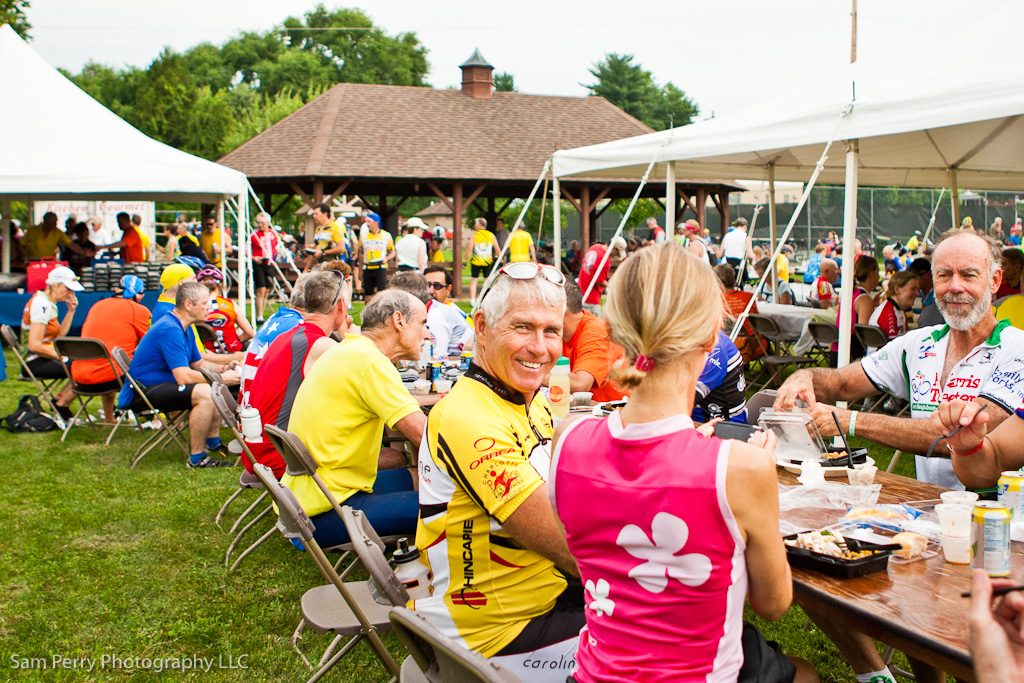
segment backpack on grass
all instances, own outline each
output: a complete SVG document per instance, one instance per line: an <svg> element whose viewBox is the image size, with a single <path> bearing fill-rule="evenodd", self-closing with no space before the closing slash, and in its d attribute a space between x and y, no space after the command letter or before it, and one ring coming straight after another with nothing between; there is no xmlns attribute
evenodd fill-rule
<svg viewBox="0 0 1024 683"><path fill-rule="evenodd" d="M22 395L19 399L17 407L15 411L1 420L9 431L14 433L37 432L44 432L59 429L56 421L50 416L44 413L37 397L30 395Z"/></svg>

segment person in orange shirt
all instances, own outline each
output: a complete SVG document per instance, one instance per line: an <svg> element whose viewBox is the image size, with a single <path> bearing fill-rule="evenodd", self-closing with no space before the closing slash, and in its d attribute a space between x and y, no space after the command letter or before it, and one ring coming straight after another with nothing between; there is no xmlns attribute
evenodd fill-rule
<svg viewBox="0 0 1024 683"><path fill-rule="evenodd" d="M611 341L606 321L583 309L582 292L574 282L568 280L565 285L567 303L563 321L563 355L570 360L570 391L575 392L592 392L594 401L602 402L621 399L625 394L610 381L609 374L612 365L624 356L623 348Z"/></svg>
<svg viewBox="0 0 1024 683"><path fill-rule="evenodd" d="M145 289L144 284L138 276L127 274L120 279L121 295L99 301L90 308L82 329L82 337L98 339L107 346L108 351L120 346L132 357L139 342L150 326L151 312L140 303ZM108 388L110 392L101 397L105 423L113 423L115 393L120 389L115 373L120 374L107 360L73 361L70 373L77 384L90 385L93 390Z"/></svg>
<svg viewBox="0 0 1024 683"><path fill-rule="evenodd" d="M142 236L126 212L121 212L117 214L117 223L123 234L121 240L111 244L97 247L97 251L120 248L120 256L123 263L140 263L145 262L145 251Z"/></svg>

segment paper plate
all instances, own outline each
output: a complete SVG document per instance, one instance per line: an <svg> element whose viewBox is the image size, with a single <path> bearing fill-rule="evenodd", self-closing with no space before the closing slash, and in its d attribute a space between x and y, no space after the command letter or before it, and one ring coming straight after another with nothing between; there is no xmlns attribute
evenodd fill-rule
<svg viewBox="0 0 1024 683"><path fill-rule="evenodd" d="M827 478L847 478L846 472L848 468L846 466L830 467L822 466L823 475ZM797 475L801 475L801 463L784 460L779 459L776 466L784 468L787 471ZM875 460L867 455L865 465L870 466L875 466Z"/></svg>

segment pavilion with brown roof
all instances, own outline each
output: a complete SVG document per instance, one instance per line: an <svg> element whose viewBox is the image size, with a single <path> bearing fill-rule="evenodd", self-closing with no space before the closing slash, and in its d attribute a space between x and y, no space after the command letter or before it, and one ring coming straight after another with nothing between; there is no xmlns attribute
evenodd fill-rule
<svg viewBox="0 0 1024 683"><path fill-rule="evenodd" d="M410 197L431 197L442 201L453 213L454 244L460 247L464 210L474 203L491 223L515 198L526 198L552 152L651 132L650 128L601 97L542 96L493 91L493 68L476 50L462 67L462 89L341 83L221 158L218 162L244 172L270 212L275 213L291 196L298 196L309 208L344 194L357 194L391 226L403 202ZM580 213L581 239L589 245L593 222L609 205L601 200L632 197L638 179L619 180L575 178L561 180L561 194ZM710 196L720 210L724 226L728 221L728 193L741 188L729 182L677 180L677 205L690 210L703 225L705 204ZM648 185L643 196L664 199L662 186ZM455 272L462 271L461 247L454 249ZM458 290L462 278L454 278Z"/></svg>

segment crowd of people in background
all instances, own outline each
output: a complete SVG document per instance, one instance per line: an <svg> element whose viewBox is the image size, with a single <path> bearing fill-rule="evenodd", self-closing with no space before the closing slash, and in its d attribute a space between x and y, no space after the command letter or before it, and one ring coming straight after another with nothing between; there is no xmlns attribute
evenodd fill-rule
<svg viewBox="0 0 1024 683"><path fill-rule="evenodd" d="M327 487L339 502L363 511L377 533L414 535L430 571L432 596L415 600L415 609L452 638L534 680L566 680L563 670L529 664L575 657L577 681L603 680L625 670L640 678L815 681L815 672L743 621L743 603L768 620L779 617L795 598L778 526L778 495L770 435L731 444L713 435L718 421L746 422L745 367L767 349L749 321L730 336L730 321L776 304L815 307L841 330L873 324L887 341L876 349L854 343L849 366L818 367L796 371L780 386L776 408L806 407L823 437L843 432L916 455L917 478L949 488L992 485L1002 470L1024 466L1013 445L1023 432L1024 386L1001 379L1024 374L1024 330L1008 316L1024 309L1019 219L1007 236L965 225L936 237L883 246L879 259L859 242L845 255L834 232L818 242L804 264L783 244L774 262L738 218L717 245L695 220L682 221L670 235L653 217L633 237L570 244L557 269L552 245L535 240L526 228L478 218L462 246L415 217L400 220L397 240L368 209L351 225L323 204L313 207L311 241L289 239L261 212L250 235L256 326L231 301L224 272L234 247L215 216L206 216L197 232L187 218L165 225L162 250L142 239L139 219L119 213L117 235L101 234L88 222L69 221L62 232L52 212L20 237L18 253L25 258L65 255L70 267L54 267L24 308L30 368L41 379L66 376L102 392L105 420L118 410L188 412L189 468L230 466L206 373L213 373L264 421L294 433L309 450ZM152 312L140 304L146 284L126 273L113 296L91 307L82 332L126 351L139 393L94 363L74 362L68 371L53 342L68 335L82 289L79 272L102 252L117 253L124 263L166 260ZM310 477L290 475L270 443L246 439L256 462L273 470L312 520L319 545L336 546L349 540L343 523ZM473 358L464 375L426 416L403 382L397 366L423 359L426 347L432 360ZM809 618L837 645L861 681L895 681L869 637L805 604ZM558 358L567 358L570 390L600 401L630 400L608 417L555 421L546 396ZM897 403L915 395L905 417L838 407L882 392ZM453 300L453 249L464 250L472 314ZM265 321L274 282L289 271L295 279L289 298ZM69 384L55 395L54 410L67 421L75 394ZM385 427L407 440L415 455L382 444ZM941 458L928 445L964 425ZM354 293L365 301L357 328L350 315ZM851 288L849 319L837 311L844 287ZM841 282L843 259L852 259L852 282ZM950 391L919 392L922 381ZM658 565L637 572L637 558Z"/></svg>

